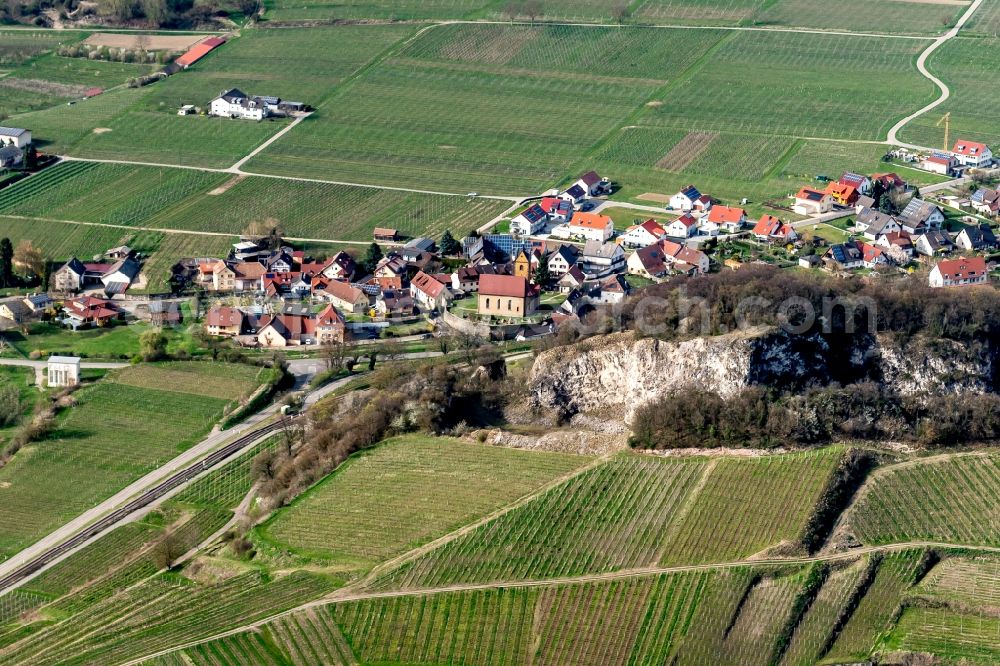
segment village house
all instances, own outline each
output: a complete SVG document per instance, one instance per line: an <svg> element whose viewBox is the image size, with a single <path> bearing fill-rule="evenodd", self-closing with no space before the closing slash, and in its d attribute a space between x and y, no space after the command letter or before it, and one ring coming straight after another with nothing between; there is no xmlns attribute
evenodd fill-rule
<svg viewBox="0 0 1000 666"><path fill-rule="evenodd" d="M824 256L824 262L827 268L831 270L851 270L863 267L864 263L863 253L860 244L855 242L846 242L848 243L834 244L829 248Z"/></svg>
<svg viewBox="0 0 1000 666"><path fill-rule="evenodd" d="M581 238L585 240L607 241L613 234L613 221L609 216L593 213L575 212L567 224L556 227L553 231L554 236L569 238Z"/></svg>
<svg viewBox="0 0 1000 666"><path fill-rule="evenodd" d="M265 248L264 248L257 242L249 240L241 240L240 242L233 244L232 254L234 259L238 261L257 261L271 253Z"/></svg>
<svg viewBox="0 0 1000 666"><path fill-rule="evenodd" d="M8 146L12 146L19 149L25 149L28 145L32 143L32 136L31 131L23 128L7 127L0 126L0 147Z"/></svg>
<svg viewBox="0 0 1000 666"><path fill-rule="evenodd" d="M991 165L993 160L993 155L991 149L984 144L960 139L954 145L952 153L958 162L963 166L975 168L981 168Z"/></svg>
<svg viewBox="0 0 1000 666"><path fill-rule="evenodd" d="M981 215L988 217L995 217L1000 211L1000 191L988 188L980 188L970 197L970 203L973 209Z"/></svg>
<svg viewBox="0 0 1000 666"><path fill-rule="evenodd" d="M665 245L680 246L672 241L663 241L637 250L629 256L626 263L628 274L640 276L651 280L658 281L669 274L668 256L664 248Z"/></svg>
<svg viewBox="0 0 1000 666"><path fill-rule="evenodd" d="M234 307L218 306L214 306L206 315L205 320L206 332L210 335L224 337L234 337L239 335L243 332L244 316L242 311Z"/></svg>
<svg viewBox="0 0 1000 666"><path fill-rule="evenodd" d="M31 317L31 312L22 300L10 300L0 303L0 319L5 319L16 324L22 323Z"/></svg>
<svg viewBox="0 0 1000 666"><path fill-rule="evenodd" d="M318 295L324 298L336 307L346 312L358 314L363 313L369 308L369 298L363 291L346 282L331 280L323 288Z"/></svg>
<svg viewBox="0 0 1000 666"><path fill-rule="evenodd" d="M558 195L560 198L574 206L584 201L587 197L587 192L580 184L574 184L566 190Z"/></svg>
<svg viewBox="0 0 1000 666"><path fill-rule="evenodd" d="M231 264L230 267L234 274L234 290L240 292L254 292L263 291L263 277L267 273L267 269L260 263L255 261L249 262L239 262Z"/></svg>
<svg viewBox="0 0 1000 666"><path fill-rule="evenodd" d="M457 269L451 276L451 289L456 292L472 293L478 290L480 274L477 266L465 266Z"/></svg>
<svg viewBox="0 0 1000 666"><path fill-rule="evenodd" d="M954 244L946 233L938 229L934 229L918 235L914 238L914 248L916 252L922 255L930 257L938 256L952 252L954 248Z"/></svg>
<svg viewBox="0 0 1000 666"><path fill-rule="evenodd" d="M531 315L538 307L540 288L536 285L531 285L525 278L518 276L494 275L483 275L480 280L480 289L478 295L478 313L482 315L512 317L522 317Z"/></svg>
<svg viewBox="0 0 1000 666"><path fill-rule="evenodd" d="M276 348L291 346L320 344L324 345L344 342L345 336L345 324L343 318L332 305L328 305L323 311L318 314L296 312L276 314L262 319L256 338L258 344L263 347Z"/></svg>
<svg viewBox="0 0 1000 666"><path fill-rule="evenodd" d="M558 197L544 197L538 204L552 222L561 223L568 221L572 215L573 211L572 203Z"/></svg>
<svg viewBox="0 0 1000 666"><path fill-rule="evenodd" d="M632 290L622 274L608 276L602 280L598 285L596 290L590 296L591 301L607 305L619 304L624 301Z"/></svg>
<svg viewBox="0 0 1000 666"><path fill-rule="evenodd" d="M520 236L529 236L540 232L544 227L548 220L548 216L542 207L538 203L530 206L511 220L510 226L510 230L512 234Z"/></svg>
<svg viewBox="0 0 1000 666"><path fill-rule="evenodd" d="M747 222L745 209L727 206L717 205L710 208L707 218L708 221L717 225L720 230L733 233L740 231Z"/></svg>
<svg viewBox="0 0 1000 666"><path fill-rule="evenodd" d="M567 294L580 287L586 282L586 277L579 266L574 265L558 280L557 285L561 293Z"/></svg>
<svg viewBox="0 0 1000 666"><path fill-rule="evenodd" d="M610 242L601 242L594 240L588 240L585 245L580 260L581 268L589 278L599 278L624 270L625 264L625 254L620 245Z"/></svg>
<svg viewBox="0 0 1000 666"><path fill-rule="evenodd" d="M376 297L374 308L377 317L381 318L400 317L408 317L413 315L414 311L414 302L412 297L408 291L395 289L383 289Z"/></svg>
<svg viewBox="0 0 1000 666"><path fill-rule="evenodd" d="M598 196L610 193L611 189L611 184L609 179L603 178L594 171L588 171L579 178L574 184L584 189L588 196Z"/></svg>
<svg viewBox="0 0 1000 666"><path fill-rule="evenodd" d="M708 210L713 206L710 197L701 193L694 185L687 185L671 197L668 205L668 209L679 210L686 212L696 210Z"/></svg>
<svg viewBox="0 0 1000 666"><path fill-rule="evenodd" d="M419 271L412 279L410 285L410 293L416 305L423 310L428 312L438 310L443 310L452 299L452 295L445 284L432 275ZM482 280L484 276L480 277L480 290L482 287ZM446 276L449 281L451 276Z"/></svg>
<svg viewBox="0 0 1000 666"><path fill-rule="evenodd" d="M829 193L805 187L798 191L794 198L793 211L799 215L808 216L823 214L831 211L833 204L833 197Z"/></svg>
<svg viewBox="0 0 1000 666"><path fill-rule="evenodd" d="M557 277L564 275L574 266L577 264L580 252L576 246L571 245L561 244L558 248L549 254L547 260L547 264L550 275Z"/></svg>
<svg viewBox="0 0 1000 666"><path fill-rule="evenodd" d="M353 278L356 270L356 263L352 257L346 252L340 251L327 261L320 270L320 274L327 278L335 280L349 280Z"/></svg>
<svg viewBox="0 0 1000 666"><path fill-rule="evenodd" d="M51 278L52 289L57 292L69 293L80 291L83 286L83 279L86 272L85 266L75 256L65 264L54 272Z"/></svg>
<svg viewBox="0 0 1000 666"><path fill-rule="evenodd" d="M988 282L988 271L984 257L970 257L951 260L942 260L932 269L929 275L929 285L934 288L960 286L971 286Z"/></svg>
<svg viewBox="0 0 1000 666"><path fill-rule="evenodd" d="M236 289L236 272L231 268L222 260L219 260L211 263L207 262L199 266L199 270L203 275L210 276L213 290L218 291L232 291Z"/></svg>
<svg viewBox="0 0 1000 666"><path fill-rule="evenodd" d="M976 226L968 226L962 229L955 237L955 245L962 250L971 251L976 251L992 249L998 247L998 240L989 225L985 224L981 224Z"/></svg>
<svg viewBox="0 0 1000 666"><path fill-rule="evenodd" d="M667 232L661 225L653 219L649 219L639 224L629 227L621 237L620 242L623 247L630 248L637 248L646 247L657 242L666 236Z"/></svg>
<svg viewBox="0 0 1000 666"><path fill-rule="evenodd" d="M665 228L666 233L668 237L686 239L696 235L698 228L698 220L690 214L685 213L668 224Z"/></svg>
<svg viewBox="0 0 1000 666"><path fill-rule="evenodd" d="M36 315L46 312L52 309L54 305L53 299L46 293L27 295L22 301L29 311Z"/></svg>
<svg viewBox="0 0 1000 666"><path fill-rule="evenodd" d="M881 236L888 233L897 233L901 231L901 227L898 221L892 216L870 209L865 209L857 216L854 227L863 232L865 237L873 241L878 239Z"/></svg>
<svg viewBox="0 0 1000 666"><path fill-rule="evenodd" d="M863 175L850 172L845 172L838 181L842 185L849 185L855 188L859 195L869 195L871 190L872 182L869 178Z"/></svg>
<svg viewBox="0 0 1000 666"><path fill-rule="evenodd" d="M234 88L223 92L210 102L209 114L215 116L236 119L243 119L259 121L270 115L271 111L265 100L260 97L251 97L239 90Z"/></svg>
<svg viewBox="0 0 1000 666"><path fill-rule="evenodd" d="M859 195L856 189L853 185L845 184L838 182L830 182L824 192L830 195L834 204L845 206L853 206Z"/></svg>
<svg viewBox="0 0 1000 666"><path fill-rule="evenodd" d="M765 214L757 222L752 230L752 234L758 241L765 242L776 242L785 243L793 241L797 238L797 234L791 225L783 222L777 217Z"/></svg>
<svg viewBox="0 0 1000 666"><path fill-rule="evenodd" d="M943 212L938 206L913 197L898 217L902 229L908 233L915 234L920 233L924 230L940 229L946 219Z"/></svg>
<svg viewBox="0 0 1000 666"><path fill-rule="evenodd" d="M383 257L377 264L373 275L380 284L384 284L382 280L390 280L394 282L395 286L402 286L402 281L407 275L408 269L406 260L400 255L393 252Z"/></svg>
<svg viewBox="0 0 1000 666"><path fill-rule="evenodd" d="M948 153L938 152L934 152L919 163L919 167L924 170L942 175L949 176L953 175L959 163L955 156Z"/></svg>
<svg viewBox="0 0 1000 666"><path fill-rule="evenodd" d="M907 234L900 232L883 233L875 242L876 246L883 248L891 261L896 264L901 265L908 263L913 257L914 249L912 241Z"/></svg>
<svg viewBox="0 0 1000 666"><path fill-rule="evenodd" d="M105 326L116 320L120 320L124 314L116 306L109 301L90 296L82 296L65 302L63 308L69 323L72 327L76 328L88 325Z"/></svg>

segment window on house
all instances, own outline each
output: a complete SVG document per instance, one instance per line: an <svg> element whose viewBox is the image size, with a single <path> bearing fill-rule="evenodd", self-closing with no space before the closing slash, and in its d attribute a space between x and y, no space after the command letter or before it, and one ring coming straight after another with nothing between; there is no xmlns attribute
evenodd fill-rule
<svg viewBox="0 0 1000 666"><path fill-rule="evenodd" d="M508 300L508 310L509 312L512 308L512 302L509 298Z"/></svg>
<svg viewBox="0 0 1000 666"><path fill-rule="evenodd" d="M489 309L490 307L490 299L488 298L486 298L486 308Z"/></svg>

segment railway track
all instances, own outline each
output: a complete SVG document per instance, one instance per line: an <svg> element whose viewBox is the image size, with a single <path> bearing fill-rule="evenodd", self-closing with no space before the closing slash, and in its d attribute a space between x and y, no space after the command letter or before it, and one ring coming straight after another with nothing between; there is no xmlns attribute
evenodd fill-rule
<svg viewBox="0 0 1000 666"><path fill-rule="evenodd" d="M86 527L69 538L35 557L0 580L0 595L39 571L49 564L95 537L110 529L135 512L148 506L205 471L214 467L254 443L262 437L277 431L284 427L280 421L254 430L213 452L201 460L179 471L125 504Z"/></svg>

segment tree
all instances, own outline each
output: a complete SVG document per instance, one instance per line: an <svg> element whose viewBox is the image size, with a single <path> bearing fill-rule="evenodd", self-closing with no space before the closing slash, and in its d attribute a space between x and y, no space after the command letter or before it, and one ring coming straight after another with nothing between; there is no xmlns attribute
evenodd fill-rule
<svg viewBox="0 0 1000 666"><path fill-rule="evenodd" d="M10 287L14 286L13 262L14 252L13 246L9 238L0 239L0 287Z"/></svg>
<svg viewBox="0 0 1000 666"><path fill-rule="evenodd" d="M341 342L334 342L323 347L322 352L326 364L327 370L343 369L347 354L347 348L345 344Z"/></svg>
<svg viewBox="0 0 1000 666"><path fill-rule="evenodd" d="M535 271L533 278L534 283L543 287L545 287L550 281L551 277L548 266L547 261L543 258L539 263L538 267Z"/></svg>
<svg viewBox="0 0 1000 666"><path fill-rule="evenodd" d="M454 256L460 254L462 251L462 246L451 234L450 230L446 230L441 237L440 245L442 254Z"/></svg>
<svg viewBox="0 0 1000 666"><path fill-rule="evenodd" d="M361 262L366 272L370 274L374 272L379 262L384 256L381 248L377 243L372 242L367 249L364 258Z"/></svg>
<svg viewBox="0 0 1000 666"><path fill-rule="evenodd" d="M11 425L16 422L19 418L21 410L20 399L20 391L13 383L5 382L0 385L0 427L5 427Z"/></svg>
<svg viewBox="0 0 1000 666"><path fill-rule="evenodd" d="M38 153L36 148L33 143L28 145L25 156L25 165L28 170L36 169L38 165Z"/></svg>
<svg viewBox="0 0 1000 666"><path fill-rule="evenodd" d="M50 261L46 261L44 267L42 278L42 287L45 292L49 291L50 287L52 272L52 265Z"/></svg>
<svg viewBox="0 0 1000 666"><path fill-rule="evenodd" d="M169 534L157 543L153 549L153 556L154 562L159 569L170 569L176 562L186 551L184 544L173 534Z"/></svg>
<svg viewBox="0 0 1000 666"><path fill-rule="evenodd" d="M523 3L515 1L511 1L504 4L502 12L509 20L513 21L521 12Z"/></svg>
<svg viewBox="0 0 1000 666"><path fill-rule="evenodd" d="M522 4L522 10L529 18L532 22L543 13L543 8L541 2L537 0L528 0Z"/></svg>
<svg viewBox="0 0 1000 666"><path fill-rule="evenodd" d="M628 3L622 2L615 5L612 9L612 16L617 23L624 23L625 20L629 18L631 12L630 11Z"/></svg>
<svg viewBox="0 0 1000 666"><path fill-rule="evenodd" d="M273 451L269 449L265 449L258 454L252 461L251 474L252 478L261 481L268 481L273 479L275 475L275 455Z"/></svg>
<svg viewBox="0 0 1000 666"><path fill-rule="evenodd" d="M13 259L13 263L20 266L29 276L40 277L43 275L45 268L45 260L40 250L29 240L24 240L19 243L14 252Z"/></svg>
<svg viewBox="0 0 1000 666"><path fill-rule="evenodd" d="M162 359L167 356L167 346L168 342L167 337L161 329L151 329L144 332L140 335L140 343L141 355L145 361L154 361Z"/></svg>
<svg viewBox="0 0 1000 666"><path fill-rule="evenodd" d="M274 250L280 248L284 233L282 224L278 219L271 217L262 220L255 220L250 222L244 230L242 236L251 239L269 249Z"/></svg>

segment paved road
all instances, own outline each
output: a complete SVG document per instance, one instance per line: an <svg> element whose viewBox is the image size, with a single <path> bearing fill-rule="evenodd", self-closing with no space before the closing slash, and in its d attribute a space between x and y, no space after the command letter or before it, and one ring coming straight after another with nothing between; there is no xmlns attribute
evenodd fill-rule
<svg viewBox="0 0 1000 666"><path fill-rule="evenodd" d="M931 73L926 67L926 62L930 55L947 42L959 34L960 30L982 4L983 0L974 0L952 29L938 38L919 55L917 62L917 68L924 77L932 81L939 89L941 93L937 99L919 110L902 119L889 130L887 137L889 143L916 150L933 150L930 148L902 142L898 138L898 132L911 121L941 105L950 97L950 89L945 83Z"/></svg>
<svg viewBox="0 0 1000 666"><path fill-rule="evenodd" d="M299 115L287 126L272 136L251 152L237 162L227 170L235 174L242 174L240 169L244 164L264 150L273 143L279 139L312 114L312 112Z"/></svg>

